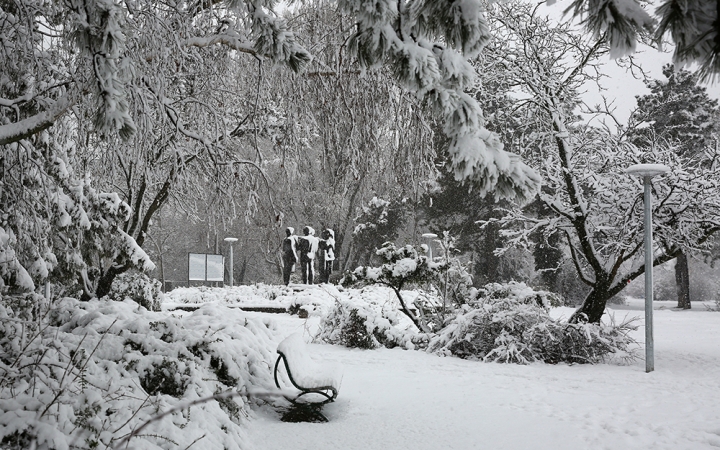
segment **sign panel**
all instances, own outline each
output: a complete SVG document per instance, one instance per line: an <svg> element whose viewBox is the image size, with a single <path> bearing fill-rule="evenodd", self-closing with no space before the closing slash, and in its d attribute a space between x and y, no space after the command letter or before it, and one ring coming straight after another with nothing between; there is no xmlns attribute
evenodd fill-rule
<svg viewBox="0 0 720 450"><path fill-rule="evenodd" d="M208 254L207 256L206 281L224 281L224 257L221 255Z"/></svg>
<svg viewBox="0 0 720 450"><path fill-rule="evenodd" d="M206 254L189 253L189 262L188 279L191 281L197 280L198 281L206 281Z"/></svg>

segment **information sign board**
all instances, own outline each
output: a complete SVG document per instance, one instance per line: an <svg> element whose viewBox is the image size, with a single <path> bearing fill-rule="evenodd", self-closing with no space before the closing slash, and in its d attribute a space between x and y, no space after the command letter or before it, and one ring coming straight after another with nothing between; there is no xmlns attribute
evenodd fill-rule
<svg viewBox="0 0 720 450"><path fill-rule="evenodd" d="M189 261L188 279L191 281L206 281L206 254L189 253L188 261Z"/></svg>
<svg viewBox="0 0 720 450"><path fill-rule="evenodd" d="M221 255L207 254L206 275L206 281L224 281L224 257Z"/></svg>
<svg viewBox="0 0 720 450"><path fill-rule="evenodd" d="M222 255L198 253L188 253L188 277L189 281L224 281L224 258Z"/></svg>

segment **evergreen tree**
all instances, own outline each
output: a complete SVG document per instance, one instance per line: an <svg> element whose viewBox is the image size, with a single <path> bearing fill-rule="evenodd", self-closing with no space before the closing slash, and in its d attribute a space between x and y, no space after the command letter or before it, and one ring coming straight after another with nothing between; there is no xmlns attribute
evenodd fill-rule
<svg viewBox="0 0 720 450"><path fill-rule="evenodd" d="M499 227L492 223L482 229L476 221L500 217L495 202L491 197L483 195L469 183L459 183L445 166L440 166L441 174L437 181L436 188L424 195L421 200L424 221L430 230L438 235L447 230L452 236L457 236L456 247L462 252L471 252L473 264L473 280L475 285L483 285L490 282L499 282L511 280L515 274L503 273L500 258L493 252L502 246L502 240L499 234Z"/></svg>
<svg viewBox="0 0 720 450"><path fill-rule="evenodd" d="M634 128L631 139L637 146L645 146L659 139L666 140L674 145L678 154L690 156L700 154L706 147L715 147L720 130L720 111L718 107L718 100L710 98L705 87L699 84L699 75L683 69L676 69L672 64L664 65L662 72L667 80L647 80L646 85L652 93L636 97L638 106L632 113L630 126Z"/></svg>
<svg viewBox="0 0 720 450"><path fill-rule="evenodd" d="M503 217L502 209L509 207L507 202L485 195L472 180L458 180L453 176L448 155L444 150L448 138L437 132L434 143L437 152L440 156L436 164L439 171L439 176L430 191L423 196L420 205L423 211L425 221L431 230L438 234L446 230L456 237L458 250L472 253L474 285L481 286L490 282L502 282L522 279L526 276L522 274L523 264L516 261L518 255L506 253L497 256L496 250L504 246L500 225L491 220ZM466 93L476 99L485 114L487 128L498 134L508 149L530 153L536 150L534 143L526 137L538 131L535 121L517 113L512 92L514 85L506 67L497 56L503 50L494 42L490 42L482 54L472 61L478 72L477 81L465 89ZM535 261L536 269L541 271L542 277L553 277L556 273L545 268L558 268L560 262L550 259L558 255L549 256L553 250L544 245L547 239L540 233L534 233L531 239L538 245L533 247L538 257ZM536 199L527 206L531 209L541 211L539 203ZM478 225L477 221L484 221L484 226ZM548 237L552 241L557 238L553 235Z"/></svg>
<svg viewBox="0 0 720 450"><path fill-rule="evenodd" d="M376 251L385 244L394 242L397 238L400 230L406 219L408 208L406 200L399 200L387 201L377 197L373 197L355 220L356 224L352 234L352 246L351 257L346 267L353 268L359 265L368 265Z"/></svg>
<svg viewBox="0 0 720 450"><path fill-rule="evenodd" d="M561 274L564 257L560 233L545 233L543 229L538 229L530 234L530 240L534 243L533 248L533 253L535 268L539 275L543 288L558 293L561 291L559 284L559 279ZM552 217L554 215L551 209L546 206L542 201L538 200L529 205L528 210L535 210L535 214L540 218Z"/></svg>
<svg viewBox="0 0 720 450"><path fill-rule="evenodd" d="M720 131L720 111L718 107L718 101L709 97L705 87L699 85L699 76L686 70L675 70L674 65L665 65L662 70L666 80L650 80L645 83L652 93L637 97L637 109L631 114L632 132L629 136L633 143L642 148L651 148L661 141L670 143L678 155L688 158L697 157L709 148L713 148L717 145ZM691 309L688 256L686 249L680 249L676 258L675 275L677 290L678 308Z"/></svg>

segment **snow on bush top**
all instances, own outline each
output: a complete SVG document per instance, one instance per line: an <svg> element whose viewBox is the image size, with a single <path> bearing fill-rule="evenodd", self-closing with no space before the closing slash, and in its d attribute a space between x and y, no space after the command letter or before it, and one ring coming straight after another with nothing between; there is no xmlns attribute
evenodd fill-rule
<svg viewBox="0 0 720 450"><path fill-rule="evenodd" d="M363 302L374 303L380 299L384 302L393 295L392 291L388 288L380 286L357 289L350 289L328 284L318 285L295 285L285 286L257 284L242 286L216 288L203 286L186 288L177 288L165 294L163 305L164 310L171 310L184 305L199 305L210 303L241 307L260 307L301 308L307 310L310 315L319 316L325 315L334 307L336 300L352 298L359 299ZM403 296L411 300L417 297L418 293L413 291L403 291Z"/></svg>
<svg viewBox="0 0 720 450"><path fill-rule="evenodd" d="M0 341L4 373L0 381L0 447L10 449L26 448L35 440L38 449L114 448L134 430L164 411L173 412L147 426L140 435L129 439L130 449L175 449L196 442L203 448L239 449L247 447L245 432L241 426L248 400L248 389L269 391L274 389L270 367L274 359L275 342L279 340L270 322L248 317L245 313L217 305L207 305L182 318L148 311L134 303L97 300L85 302L65 298L47 317L47 323L39 325L14 319L0 302ZM200 400L221 393L228 393L232 396L206 401Z"/></svg>

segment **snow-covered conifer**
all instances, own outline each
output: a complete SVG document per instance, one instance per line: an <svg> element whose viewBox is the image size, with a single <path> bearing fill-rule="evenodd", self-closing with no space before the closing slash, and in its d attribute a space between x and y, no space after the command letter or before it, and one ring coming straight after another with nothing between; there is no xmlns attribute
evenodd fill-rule
<svg viewBox="0 0 720 450"><path fill-rule="evenodd" d="M494 192L495 197L527 201L536 194L540 181L536 173L521 161L517 155L507 152L498 136L484 127L485 120L476 100L462 92L475 78L475 72L466 59L476 56L491 37L480 0L463 1L457 0L448 4L431 1L392 1L340 0L340 6L345 12L353 15L357 21L357 30L350 40L350 48L363 68L372 68L385 63L390 64L398 84L424 101L444 122L444 132L450 140L449 153L457 179L475 178L478 182L478 187L483 193Z"/></svg>

